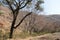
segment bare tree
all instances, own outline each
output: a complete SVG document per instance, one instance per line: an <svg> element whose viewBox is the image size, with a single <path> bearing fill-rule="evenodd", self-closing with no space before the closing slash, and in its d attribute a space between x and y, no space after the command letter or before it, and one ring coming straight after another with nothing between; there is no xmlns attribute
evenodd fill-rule
<svg viewBox="0 0 60 40"><path fill-rule="evenodd" d="M32 0L0 0L1 1L2 1L3 5L9 7L10 10L12 11L13 19L11 26L9 38L12 38L13 37L13 33L14 29L15 29L22 23L24 19L32 13L32 12L29 13L25 15L17 25L15 25L17 17L19 13L19 10L22 9L28 5L26 4L29 4ZM40 3L43 1L39 0L37 0L41 2ZM36 7L38 7L37 5Z"/></svg>
<svg viewBox="0 0 60 40"><path fill-rule="evenodd" d="M16 29L23 21L29 15L31 14L31 12L25 15L21 20L21 21L15 26L15 23L20 9L24 8L28 3L31 2L31 0L28 0L26 1L26 0L5 0L5 2L7 3L10 9L11 9L13 16L13 21L12 20L11 29L10 29L10 35L9 35L10 37L9 38L12 38L13 37L13 30ZM24 4L24 5L23 4ZM23 5L23 6L22 5Z"/></svg>
<svg viewBox="0 0 60 40"><path fill-rule="evenodd" d="M36 20L37 14L32 13L32 14L27 17L24 21L25 24L23 32L24 31L26 31L31 34L31 33L36 31L35 28L36 30L36 25L37 25L35 21L38 21Z"/></svg>

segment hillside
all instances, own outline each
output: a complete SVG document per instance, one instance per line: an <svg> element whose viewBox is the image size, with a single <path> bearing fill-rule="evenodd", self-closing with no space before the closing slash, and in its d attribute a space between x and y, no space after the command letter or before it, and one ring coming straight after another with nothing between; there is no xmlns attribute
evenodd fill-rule
<svg viewBox="0 0 60 40"><path fill-rule="evenodd" d="M14 34L16 34L15 37L17 34L20 34L21 31L31 31L31 32L37 32L38 33L42 32L42 33L44 32L44 33L54 33L54 32L60 32L60 15L37 15L38 14L32 13L30 16L28 16L16 30L14 30ZM4 34L4 35L7 34L7 32L9 32L10 29L11 23L12 22L12 14L11 14L11 11L7 8L6 7L0 6L0 31L2 30ZM16 26L20 21L28 13L30 13L26 11L20 11L16 21ZM3 29L3 30L2 29Z"/></svg>
<svg viewBox="0 0 60 40"><path fill-rule="evenodd" d="M34 24L37 24L35 26L38 26L34 28L37 28L40 32L41 30L59 31L60 29L59 29L60 27L59 26L60 26L60 21L59 21L60 20L60 15L49 15L48 17L47 15L37 15L38 14L32 13L32 15L31 15L32 17L28 16L23 22L20 27L24 28L24 26L28 26L28 25L26 25L26 22L28 24L29 21L31 20L31 21L34 21ZM11 25L11 21L12 21L12 15L10 13L12 12L7 8L2 6L0 6L0 11L2 11L2 14L0 15L0 20L1 22L0 23L2 23L5 26L6 25L6 27L9 27ZM19 21L24 17L24 15L25 15L29 12L26 11L23 12L23 11L20 11L18 17L17 18L16 24L18 24ZM34 21L34 18L35 18L35 21ZM30 18L29 17L30 17ZM32 20L31 19L32 19ZM51 28L50 28L51 27ZM20 29L21 29L21 28Z"/></svg>

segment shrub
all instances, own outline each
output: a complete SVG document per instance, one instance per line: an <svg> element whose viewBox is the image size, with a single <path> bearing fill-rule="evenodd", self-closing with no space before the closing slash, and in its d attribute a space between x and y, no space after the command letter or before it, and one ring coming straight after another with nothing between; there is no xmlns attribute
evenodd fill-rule
<svg viewBox="0 0 60 40"><path fill-rule="evenodd" d="M2 30L0 30L0 40L4 39L3 38Z"/></svg>
<svg viewBox="0 0 60 40"><path fill-rule="evenodd" d="M0 40L7 40L9 36L9 33L8 32L4 33L0 28Z"/></svg>

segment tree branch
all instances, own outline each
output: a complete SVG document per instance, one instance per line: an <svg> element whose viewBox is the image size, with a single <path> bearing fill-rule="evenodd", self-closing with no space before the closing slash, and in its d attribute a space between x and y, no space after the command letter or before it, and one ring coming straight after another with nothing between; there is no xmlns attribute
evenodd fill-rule
<svg viewBox="0 0 60 40"><path fill-rule="evenodd" d="M20 24L18 24L14 27L15 29L22 23L25 18L31 14L33 13L31 12L27 14L21 19L22 20L18 23Z"/></svg>
<svg viewBox="0 0 60 40"><path fill-rule="evenodd" d="M14 2L14 3L15 8L18 4L16 1L16 0Z"/></svg>
<svg viewBox="0 0 60 40"><path fill-rule="evenodd" d="M24 1L19 4L21 5L25 2Z"/></svg>
<svg viewBox="0 0 60 40"><path fill-rule="evenodd" d="M5 1L7 2L9 6L12 11L13 13L14 11L9 1L7 0Z"/></svg>
<svg viewBox="0 0 60 40"><path fill-rule="evenodd" d="M26 4L18 9L20 9L24 8L28 3L32 1L33 0L29 0L25 3ZM24 2L21 4L22 5Z"/></svg>

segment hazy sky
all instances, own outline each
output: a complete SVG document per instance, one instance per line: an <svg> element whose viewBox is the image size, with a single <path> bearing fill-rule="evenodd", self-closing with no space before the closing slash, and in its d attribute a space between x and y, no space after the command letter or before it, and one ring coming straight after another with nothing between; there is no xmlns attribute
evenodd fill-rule
<svg viewBox="0 0 60 40"><path fill-rule="evenodd" d="M60 0L43 0L45 1L44 6L44 12L47 14L60 14Z"/></svg>

